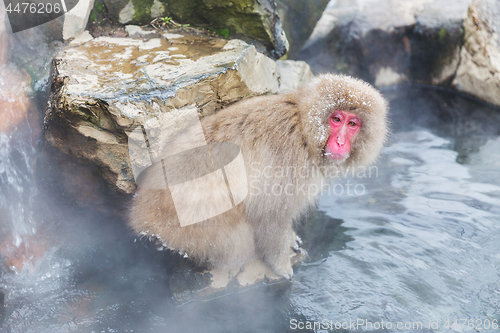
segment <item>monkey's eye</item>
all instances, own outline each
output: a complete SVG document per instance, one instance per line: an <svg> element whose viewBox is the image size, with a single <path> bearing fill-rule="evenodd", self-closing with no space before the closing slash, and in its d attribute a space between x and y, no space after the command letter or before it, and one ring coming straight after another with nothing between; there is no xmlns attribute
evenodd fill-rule
<svg viewBox="0 0 500 333"><path fill-rule="evenodd" d="M335 122L341 122L341 119L339 117L335 116L331 118L333 119L332 120Z"/></svg>
<svg viewBox="0 0 500 333"><path fill-rule="evenodd" d="M354 121L350 121L348 124L349 126L353 126L353 127L357 125Z"/></svg>

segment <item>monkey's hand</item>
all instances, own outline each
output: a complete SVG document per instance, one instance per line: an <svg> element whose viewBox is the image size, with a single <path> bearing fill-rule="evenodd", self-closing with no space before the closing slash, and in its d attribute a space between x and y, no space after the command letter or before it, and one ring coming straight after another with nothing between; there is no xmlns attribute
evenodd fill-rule
<svg viewBox="0 0 500 333"><path fill-rule="evenodd" d="M292 250L297 254L302 253L302 247L301 249L302 242L301 238L298 236L297 236L295 232L293 232L291 246Z"/></svg>
<svg viewBox="0 0 500 333"><path fill-rule="evenodd" d="M289 258L280 264L278 268L277 266L272 267L274 272L279 275L284 277L286 279L291 280L293 276L293 270L292 265Z"/></svg>

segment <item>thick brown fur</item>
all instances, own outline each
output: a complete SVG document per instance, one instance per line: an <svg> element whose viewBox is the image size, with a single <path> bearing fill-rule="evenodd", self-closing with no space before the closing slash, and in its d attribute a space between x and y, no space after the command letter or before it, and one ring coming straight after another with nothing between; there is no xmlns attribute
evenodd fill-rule
<svg viewBox="0 0 500 333"><path fill-rule="evenodd" d="M157 237L170 249L184 253L198 264L206 264L215 268L236 269L258 257L268 264L277 274L290 278L293 273L289 258L289 248L294 244L296 237L293 231L293 222L315 202L320 191L316 191L326 184L325 171L329 168L345 169L372 164L379 155L387 136L387 104L383 97L367 83L350 77L328 74L316 78L304 88L290 94L256 97L241 101L201 121L207 142L231 142L239 145L244 159L247 178L240 181L248 183L249 193L245 200L235 208L211 219L183 227L179 223L169 190L153 190L140 187L137 193L129 216L130 226L138 233ZM347 159L337 162L324 155L324 149L329 136L329 118L335 110L344 110L357 115L362 121L360 132L353 143L350 155ZM161 182L162 177L161 168L153 168L146 172L144 179L152 184ZM194 168L187 162L183 169Z"/></svg>

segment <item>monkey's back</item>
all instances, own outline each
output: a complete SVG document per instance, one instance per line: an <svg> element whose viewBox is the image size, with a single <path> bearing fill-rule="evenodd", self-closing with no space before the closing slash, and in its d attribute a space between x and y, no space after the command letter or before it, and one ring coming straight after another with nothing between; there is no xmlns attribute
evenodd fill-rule
<svg viewBox="0 0 500 333"><path fill-rule="evenodd" d="M246 201L246 208L253 211L250 215L253 224L260 224L262 219L267 219L270 212L278 212L281 216L280 220L287 224L289 219L294 219L304 210L304 206L312 205L318 195L317 191L310 192L304 185L315 184L320 188L324 180L323 176L315 166L319 166L323 162L315 156L315 148L310 143L309 137L303 133L302 122L303 113L297 93L289 94L253 97L234 104L203 120L202 125L208 142L231 142L240 146L244 158L249 188L249 194Z"/></svg>

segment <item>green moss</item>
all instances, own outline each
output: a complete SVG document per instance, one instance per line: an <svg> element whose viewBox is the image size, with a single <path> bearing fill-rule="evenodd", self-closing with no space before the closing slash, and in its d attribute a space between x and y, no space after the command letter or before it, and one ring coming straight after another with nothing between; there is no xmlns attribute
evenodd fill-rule
<svg viewBox="0 0 500 333"><path fill-rule="evenodd" d="M438 35L439 41L442 42L443 42L447 35L447 31L445 27L442 27L439 32Z"/></svg>
<svg viewBox="0 0 500 333"><path fill-rule="evenodd" d="M134 8L135 13L134 14L132 20L133 23L141 24L145 24L150 22L151 20L151 7L153 6L154 0L132 0L132 1Z"/></svg>
<svg viewBox="0 0 500 333"><path fill-rule="evenodd" d="M181 23L188 23L194 26L207 26L215 30L216 33L225 37L231 34L243 34L255 38L259 40L268 47L273 47L272 33L266 30L267 21L272 19L266 11L259 12L256 0L159 0L166 4L167 10L172 16L175 21Z"/></svg>
<svg viewBox="0 0 500 333"><path fill-rule="evenodd" d="M209 28L205 27L205 29L221 37L228 38L230 34L230 33L229 29L225 28L226 29L219 29Z"/></svg>
<svg viewBox="0 0 500 333"><path fill-rule="evenodd" d="M182 24L188 24L199 27L208 27L214 29L215 33L226 38L233 34L241 34L252 37L260 41L267 47L273 47L274 39L273 41L272 24L273 14L259 6L257 0L160 0L165 6L166 19L171 17L175 21ZM132 0L135 11L132 22L136 24L148 24L151 20L151 10L154 0Z"/></svg>
<svg viewBox="0 0 500 333"><path fill-rule="evenodd" d="M173 15L173 19L177 22L181 22L185 23L189 21L195 24L199 23L194 20L194 16L195 16L194 12L198 5L196 0L159 0L165 4L167 12L171 13Z"/></svg>
<svg viewBox="0 0 500 333"><path fill-rule="evenodd" d="M219 29L219 33L218 31L219 36L223 36L224 38L228 38L229 36L229 30L227 29Z"/></svg>
<svg viewBox="0 0 500 333"><path fill-rule="evenodd" d="M90 21L94 24L101 23L106 16L107 14L107 9L105 5L102 1L103 0L96 0L90 16Z"/></svg>

